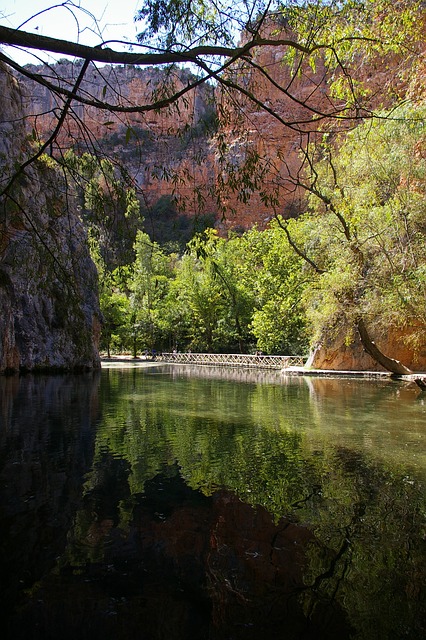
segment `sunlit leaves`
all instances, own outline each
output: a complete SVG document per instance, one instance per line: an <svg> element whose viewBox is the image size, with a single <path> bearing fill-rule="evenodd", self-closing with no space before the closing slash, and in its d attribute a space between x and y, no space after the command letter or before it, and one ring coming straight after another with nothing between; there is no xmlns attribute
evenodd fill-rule
<svg viewBox="0 0 426 640"><path fill-rule="evenodd" d="M322 59L330 74L330 90L332 95L348 107L358 109L369 104L364 100L372 92L369 82L369 64L372 71L377 64L386 67L388 59L393 61L393 78L401 80L406 79L419 59L419 46L423 41L424 8L420 0L401 0L397 2L386 0L307 0L303 2L291 3L283 3L283 12L302 45L307 48L307 52L302 54L295 49L289 48L286 54L286 60L297 70L302 70L302 60L313 68L318 60ZM385 83L381 86L382 100L387 101L386 85L389 79L385 77ZM397 91L397 82L392 85L393 92Z"/></svg>
<svg viewBox="0 0 426 640"><path fill-rule="evenodd" d="M425 330L426 296L422 267L426 260L424 210L426 161L423 153L425 113L424 108L408 105L395 111L388 117L360 126L340 141L339 151L333 150L333 156L322 153L323 159L315 164L315 191L311 193L310 210L299 223L306 235L306 244L315 236L317 242L309 247L309 253L326 272L312 284L306 296L309 319L316 330L317 337L327 328L353 324L356 317L364 317L385 331L390 327L407 329L407 340L418 348Z"/></svg>
<svg viewBox="0 0 426 640"><path fill-rule="evenodd" d="M242 27L256 7L263 8L264 3L256 1L247 6L246 2L235 2L232 6L227 2L221 2L213 3L206 0L196 0L195 2L187 0L148 0L137 13L135 20L146 26L137 38L142 42L146 42L150 38L156 40L167 50L186 47L192 44L221 44L232 45L237 35L236 26Z"/></svg>

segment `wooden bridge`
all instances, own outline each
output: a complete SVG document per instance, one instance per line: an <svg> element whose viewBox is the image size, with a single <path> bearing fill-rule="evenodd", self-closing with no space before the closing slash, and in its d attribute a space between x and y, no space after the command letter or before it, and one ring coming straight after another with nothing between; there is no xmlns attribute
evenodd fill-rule
<svg viewBox="0 0 426 640"><path fill-rule="evenodd" d="M291 367L303 367L307 359L305 356L279 356L248 354L222 354L200 353L189 353L163 353L155 356L155 361L162 361L168 363L191 364L217 366L240 367L246 367L272 369L285 369Z"/></svg>

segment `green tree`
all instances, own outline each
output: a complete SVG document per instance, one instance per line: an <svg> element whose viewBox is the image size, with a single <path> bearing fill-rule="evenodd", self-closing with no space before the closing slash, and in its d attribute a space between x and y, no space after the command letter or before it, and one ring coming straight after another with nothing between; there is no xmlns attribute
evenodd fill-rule
<svg viewBox="0 0 426 640"><path fill-rule="evenodd" d="M196 235L188 245L188 252L183 258L177 276L178 297L183 305L187 308L189 315L187 322L187 337L188 347L194 350L217 351L244 351L252 340L249 328L252 309L252 297L244 282L240 277L242 255L239 249L240 241L238 237L228 239L220 238L215 230L207 229L204 233Z"/></svg>
<svg viewBox="0 0 426 640"><path fill-rule="evenodd" d="M241 237L231 235L228 239L219 238L217 232L211 229L195 237L189 246L203 266L204 270L209 273L213 286L220 291L221 307L222 311L221 316L218 320L215 334L217 342L234 350L244 351L251 339L249 327L253 303L253 297L250 290L242 277L242 267L245 257L241 250Z"/></svg>
<svg viewBox="0 0 426 640"><path fill-rule="evenodd" d="M369 337L369 327L401 330L415 352L424 345L425 320L425 255L423 210L425 193L424 108L407 106L393 113L392 117L360 126L340 142L340 151L334 151L326 141L320 150L323 159L314 164L305 186L310 194L309 210L298 222L304 236L303 244L294 243L301 255L308 257L315 277L306 298L309 318L317 338L342 326L346 327L349 334L357 327L366 350L386 367L398 373L408 372L405 367L381 355Z"/></svg>
<svg viewBox="0 0 426 640"><path fill-rule="evenodd" d="M272 223L270 229L262 232L252 230L243 236L242 241L244 245L246 271L245 276L250 282L250 288L255 295L255 299L251 327L259 349L267 353L292 355L305 353L308 347L308 339L303 301L303 294L309 279L309 275L300 257L296 255L288 244L285 234L277 221Z"/></svg>
<svg viewBox="0 0 426 640"><path fill-rule="evenodd" d="M135 357L139 349L152 351L163 348L169 344L169 327L167 321L168 315L167 308L169 301L168 293L174 273L174 265L175 257L165 254L157 243L152 242L146 233L139 231L136 238L135 247L136 258L133 267L132 277L129 283L131 312L131 327L133 338L133 353Z"/></svg>
<svg viewBox="0 0 426 640"><path fill-rule="evenodd" d="M302 261L287 244L285 234L276 223L271 230L261 231L254 229L240 236L232 235L227 239L221 238L211 229L195 237L188 245L188 252L181 260L173 286L177 293L177 303L182 309L181 317L185 317L185 330L180 339L180 344L194 350L219 351L243 351L259 349L268 353L298 354L305 351L308 343L305 324L302 297L308 275Z"/></svg>
<svg viewBox="0 0 426 640"><path fill-rule="evenodd" d="M130 177L123 168L107 158L100 158L93 154L86 152L80 155L69 149L63 156L62 164L74 183L77 197L81 205L82 218L93 236L98 239L100 251L107 266L111 271L119 265L132 261L134 257L133 248L137 230L143 227L144 219L140 211L140 203Z"/></svg>
<svg viewBox="0 0 426 640"><path fill-rule="evenodd" d="M102 316L102 325L100 343L100 349L106 351L109 358L112 350L121 352L128 347L129 324L131 311L129 298L127 294L127 281L129 272L128 268L120 268L111 272L107 267L100 250L99 242L94 236L89 234L89 240L91 256L96 266L98 274L99 299Z"/></svg>
<svg viewBox="0 0 426 640"><path fill-rule="evenodd" d="M223 299L220 286L218 282L211 263L199 258L195 251L191 251L183 257L177 275L176 287L180 306L186 308L187 321L186 322L187 330L185 338L186 347L193 351L210 352L215 351L217 346L216 331L220 319L223 314Z"/></svg>

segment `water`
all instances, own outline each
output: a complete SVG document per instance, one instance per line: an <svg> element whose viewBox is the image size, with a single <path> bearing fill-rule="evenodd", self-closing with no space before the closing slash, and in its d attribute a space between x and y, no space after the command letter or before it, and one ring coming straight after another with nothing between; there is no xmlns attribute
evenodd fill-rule
<svg viewBox="0 0 426 640"><path fill-rule="evenodd" d="M0 575L1 637L9 639L88 638L193 640L331 638L391 639L424 637L426 627L426 395L411 383L320 378L282 378L279 373L162 366L130 369L113 368L79 376L32 376L0 378Z"/></svg>

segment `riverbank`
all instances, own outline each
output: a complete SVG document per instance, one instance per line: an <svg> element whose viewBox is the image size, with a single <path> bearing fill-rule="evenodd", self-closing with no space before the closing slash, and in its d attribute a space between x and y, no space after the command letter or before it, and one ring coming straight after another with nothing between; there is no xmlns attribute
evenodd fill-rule
<svg viewBox="0 0 426 640"><path fill-rule="evenodd" d="M109 357L101 356L101 368L134 368L158 366L164 363L157 361L151 357L147 357L143 356L134 358L133 356L129 355L118 355Z"/></svg>

